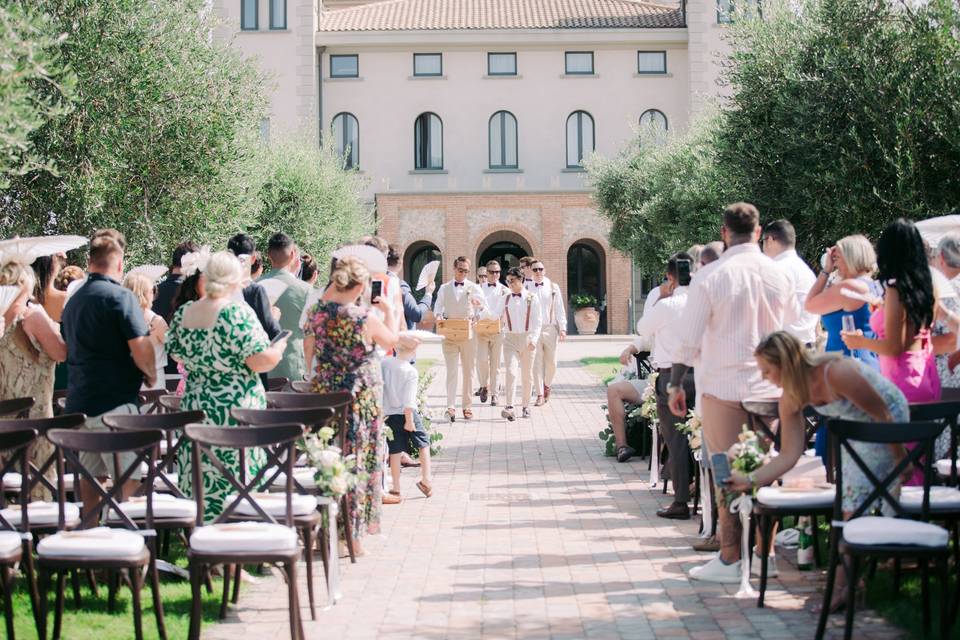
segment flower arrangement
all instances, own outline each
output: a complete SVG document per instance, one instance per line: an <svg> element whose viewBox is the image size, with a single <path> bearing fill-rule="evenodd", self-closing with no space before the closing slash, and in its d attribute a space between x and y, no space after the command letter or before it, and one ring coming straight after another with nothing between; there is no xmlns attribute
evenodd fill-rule
<svg viewBox="0 0 960 640"><path fill-rule="evenodd" d="M733 445L728 452L731 457L731 469L744 475L748 475L760 468L769 461L770 455L762 448L758 434L743 424L741 433L738 437L738 442Z"/></svg>
<svg viewBox="0 0 960 640"><path fill-rule="evenodd" d="M636 405L628 403L625 406L625 428L628 444L638 451L643 450L645 442L649 437L643 427L651 425L652 419L643 414L644 404ZM598 433L598 438L601 440L605 457L611 457L616 455L616 439L607 413L607 427ZM643 398L646 401L653 397L653 417L656 418L656 404L655 395L652 391L655 387L655 372L651 377L654 381L648 383L649 394L645 389ZM628 380L637 378L636 372L628 371L623 373L623 378ZM609 407L605 404L600 407L606 411Z"/></svg>
<svg viewBox="0 0 960 640"><path fill-rule="evenodd" d="M702 453L702 425L698 416L691 410L688 414L686 421L678 424L676 428L687 437L688 446L695 460L700 461Z"/></svg>
<svg viewBox="0 0 960 640"><path fill-rule="evenodd" d="M439 443L443 438L443 434L438 431L433 425L433 415L427 404L427 390L434 379L435 375L434 371L430 370L421 375L418 381L417 399L418 407L418 411L421 417L423 427L430 441L430 453L431 457L436 457L441 453L442 449ZM411 447L410 455L415 458L419 458L419 450L415 447Z"/></svg>
<svg viewBox="0 0 960 640"><path fill-rule="evenodd" d="M340 498L365 479L365 475L358 467L355 455L343 456L339 448L329 445L335 434L334 428L323 427L315 434L310 434L305 437L305 448L310 465L315 471L315 478L319 491L325 496L332 498Z"/></svg>
<svg viewBox="0 0 960 640"><path fill-rule="evenodd" d="M647 384L641 395L640 415L649 421L652 429L657 419L657 410L656 385L659 374L653 371L647 378Z"/></svg>
<svg viewBox="0 0 960 640"><path fill-rule="evenodd" d="M576 309L591 307L597 307L598 302L596 297L588 294L574 294L571 298L571 305Z"/></svg>

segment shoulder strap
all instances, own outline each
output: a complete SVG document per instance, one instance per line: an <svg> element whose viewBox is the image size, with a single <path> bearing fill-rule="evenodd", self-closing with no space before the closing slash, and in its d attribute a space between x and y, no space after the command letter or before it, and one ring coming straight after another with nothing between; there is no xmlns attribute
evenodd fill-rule
<svg viewBox="0 0 960 640"><path fill-rule="evenodd" d="M509 332L512 332L512 324L510 316L509 307L510 298L505 295L506 299L504 305L504 314Z"/></svg>
<svg viewBox="0 0 960 640"><path fill-rule="evenodd" d="M525 323L525 332L529 332L530 317L531 315L532 302L530 298L528 298L527 303Z"/></svg>

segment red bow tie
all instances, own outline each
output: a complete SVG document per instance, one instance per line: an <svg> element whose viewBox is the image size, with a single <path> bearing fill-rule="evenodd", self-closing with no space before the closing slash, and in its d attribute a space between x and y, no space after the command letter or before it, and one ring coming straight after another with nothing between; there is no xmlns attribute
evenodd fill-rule
<svg viewBox="0 0 960 640"><path fill-rule="evenodd" d="M462 286L465 284L462 282L453 282L454 286Z"/></svg>
<svg viewBox="0 0 960 640"><path fill-rule="evenodd" d="M542 282L540 283L535 283L536 288L537 287L539 287L543 286L543 283Z"/></svg>
<svg viewBox="0 0 960 640"><path fill-rule="evenodd" d="M512 297L520 297L523 295L520 293L511 293Z"/></svg>

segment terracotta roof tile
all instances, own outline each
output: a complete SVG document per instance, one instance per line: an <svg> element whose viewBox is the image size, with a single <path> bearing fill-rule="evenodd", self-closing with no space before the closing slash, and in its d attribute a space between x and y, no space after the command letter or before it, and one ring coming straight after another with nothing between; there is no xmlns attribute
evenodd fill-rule
<svg viewBox="0 0 960 640"><path fill-rule="evenodd" d="M359 31L549 29L648 28L673 28L684 27L680 8L637 0L383 0L375 3L321 12L318 30L326 32Z"/></svg>

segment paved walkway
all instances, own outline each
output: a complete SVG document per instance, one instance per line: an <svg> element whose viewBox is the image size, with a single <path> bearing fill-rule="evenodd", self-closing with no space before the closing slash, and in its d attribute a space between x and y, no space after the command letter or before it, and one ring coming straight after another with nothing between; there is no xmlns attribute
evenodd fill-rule
<svg viewBox="0 0 960 640"><path fill-rule="evenodd" d="M423 638L427 639L530 638L687 638L704 640L726 638L812 638L817 620L810 608L821 599L816 590L822 579L813 573L798 573L787 561L793 553L781 553L782 580L771 580L766 609L732 597L737 587L689 582L684 571L707 558L689 549L696 523L659 520L654 512L670 498L648 488L645 460L622 465L602 456L597 434L603 421L604 394L596 378L576 363L579 356L617 354L620 344L582 343L561 346L561 364L550 404L534 411L532 419L506 424L489 406L480 407L473 422L444 425L443 453L436 461L434 498L424 499L415 488L416 473L404 472L404 504L384 507L384 535L365 539L367 554L354 565L344 564L343 599L312 622L304 612L307 638ZM225 622L204 631L207 639L287 638L286 591L275 577L244 588L239 605ZM901 634L867 612L858 612L856 638L897 638ZM431 405L443 407L439 383L431 388ZM318 583L318 598L325 599L325 588Z"/></svg>

